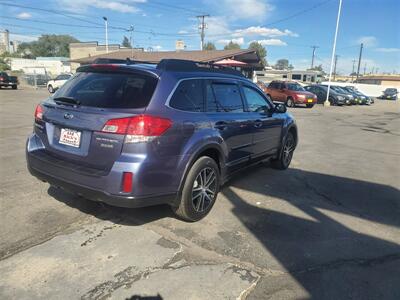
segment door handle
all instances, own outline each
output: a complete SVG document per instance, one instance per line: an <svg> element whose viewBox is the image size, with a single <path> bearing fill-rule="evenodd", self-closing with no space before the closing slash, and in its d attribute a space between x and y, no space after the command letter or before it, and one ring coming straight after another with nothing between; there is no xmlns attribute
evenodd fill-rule
<svg viewBox="0 0 400 300"><path fill-rule="evenodd" d="M228 123L224 121L219 121L215 123L214 128L221 130L223 130L227 128Z"/></svg>
<svg viewBox="0 0 400 300"><path fill-rule="evenodd" d="M257 128L258 128L262 127L263 123L262 120L256 120L254 123L254 127Z"/></svg>

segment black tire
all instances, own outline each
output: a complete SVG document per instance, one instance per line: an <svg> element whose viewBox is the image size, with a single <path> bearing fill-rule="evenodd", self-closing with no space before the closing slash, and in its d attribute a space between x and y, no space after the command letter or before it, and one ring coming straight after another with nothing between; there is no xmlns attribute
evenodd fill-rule
<svg viewBox="0 0 400 300"><path fill-rule="evenodd" d="M12 88L12 89L16 90L17 89L17 85L13 85Z"/></svg>
<svg viewBox="0 0 400 300"><path fill-rule="evenodd" d="M181 194L180 202L178 207L172 207L175 214L179 217L187 221L194 222L204 218L210 211L214 204L218 194L220 185L220 176L217 164L213 159L207 156L202 156L193 165L187 175ZM215 176L213 180L211 176L208 179L213 182L207 182L207 177L212 175L212 171ZM214 192L212 193L207 191L207 189ZM205 184L202 183L204 178Z"/></svg>
<svg viewBox="0 0 400 300"><path fill-rule="evenodd" d="M48 88L49 93L54 93L55 91L53 87L51 86L53 85L49 85Z"/></svg>
<svg viewBox="0 0 400 300"><path fill-rule="evenodd" d="M306 104L307 109L308 108L311 108L315 105L311 104Z"/></svg>
<svg viewBox="0 0 400 300"><path fill-rule="evenodd" d="M284 143L280 152L279 158L275 160L273 160L271 164L273 168L281 170L284 170L288 168L291 162L295 148L296 141L294 135L290 132L288 132L285 139Z"/></svg>
<svg viewBox="0 0 400 300"><path fill-rule="evenodd" d="M295 105L294 100L290 97L289 97L286 102L286 105L289 107L295 107Z"/></svg>

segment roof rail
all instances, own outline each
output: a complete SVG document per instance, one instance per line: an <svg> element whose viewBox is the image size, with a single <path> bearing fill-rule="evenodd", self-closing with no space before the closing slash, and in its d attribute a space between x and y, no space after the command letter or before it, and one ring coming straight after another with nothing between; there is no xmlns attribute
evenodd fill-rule
<svg viewBox="0 0 400 300"><path fill-rule="evenodd" d="M93 62L93 64L124 64L128 65L137 64L151 64L156 65L156 63L148 61L143 61L133 60L127 57L126 59L122 59L106 58L96 58Z"/></svg>
<svg viewBox="0 0 400 300"><path fill-rule="evenodd" d="M188 60L174 59L163 59L157 64L157 69L169 71L186 72L211 72L228 74L243 77L245 77L241 72L231 68L205 62L201 62Z"/></svg>

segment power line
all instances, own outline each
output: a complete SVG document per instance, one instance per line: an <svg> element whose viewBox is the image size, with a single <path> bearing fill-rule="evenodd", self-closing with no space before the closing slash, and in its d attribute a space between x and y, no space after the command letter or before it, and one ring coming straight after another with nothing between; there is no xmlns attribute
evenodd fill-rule
<svg viewBox="0 0 400 300"><path fill-rule="evenodd" d="M0 2L1 5L15 7L24 8L33 10L42 11L54 14L62 15L62 16L74 19L79 21L84 22L95 25L101 26L102 24L90 21L80 18L74 16L70 14L65 13L62 11L49 9L45 9L41 8L33 7L22 5L10 3Z"/></svg>
<svg viewBox="0 0 400 300"><path fill-rule="evenodd" d="M269 23L262 25L262 27L265 27L277 24L291 19L306 13L317 8L326 4L329 2L334 1L332 0L326 0L321 2L307 8L297 12L293 14L288 16ZM211 36L215 37L218 36L223 36L229 34L236 33L231 31L231 32L226 33L222 34L218 34L208 35Z"/></svg>

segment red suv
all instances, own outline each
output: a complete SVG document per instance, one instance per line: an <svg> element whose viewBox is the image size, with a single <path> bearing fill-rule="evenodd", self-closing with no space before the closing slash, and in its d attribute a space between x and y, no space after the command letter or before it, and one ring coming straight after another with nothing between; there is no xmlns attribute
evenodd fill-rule
<svg viewBox="0 0 400 300"><path fill-rule="evenodd" d="M305 105L309 108L313 107L317 102L317 97L316 95L305 90L301 85L296 82L286 81L272 81L269 85L264 91L273 101L286 103L286 105L290 107L294 107L299 104Z"/></svg>

